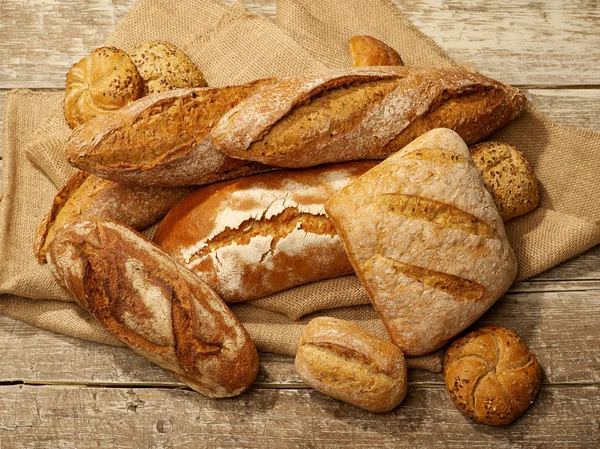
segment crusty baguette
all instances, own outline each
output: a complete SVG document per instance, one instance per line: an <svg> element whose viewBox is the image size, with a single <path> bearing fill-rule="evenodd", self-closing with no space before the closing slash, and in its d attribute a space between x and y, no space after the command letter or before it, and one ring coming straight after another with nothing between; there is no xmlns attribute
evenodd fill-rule
<svg viewBox="0 0 600 449"><path fill-rule="evenodd" d="M113 221L90 219L73 222L60 229L50 246L47 255L49 264L56 278L78 303L96 317L103 326L135 351L164 368L195 390L210 397L227 397L240 394L252 386L258 370L258 357L256 348L242 325L219 297L196 276L132 229Z"/></svg>
<svg viewBox="0 0 600 449"><path fill-rule="evenodd" d="M365 35L358 35L350 38L348 41L350 52L353 58L353 67L374 66L403 66L404 64L398 52L383 42L371 36Z"/></svg>
<svg viewBox="0 0 600 449"><path fill-rule="evenodd" d="M51 208L39 224L34 239L34 253L40 263L45 262L47 248L60 228L68 223L79 219L95 217L115 220L123 223L137 230L141 230L151 225L163 217L177 201L193 191L194 187L177 187L171 188L149 187L129 187L96 177L84 172L77 172L56 195Z"/></svg>
<svg viewBox="0 0 600 449"><path fill-rule="evenodd" d="M274 80L263 80L246 85L217 89L202 89L177 91L144 98L109 116L91 121L73 132L67 151L69 161L76 167L119 182L164 186L171 185L198 184L208 176L239 168L242 163L224 156L283 167L307 167L325 163L362 159L380 159L400 149L427 130L442 126L453 129L470 144L479 141L517 116L525 103L525 97L516 89L480 75L460 70L407 67L364 67ZM254 170L265 170L263 165Z"/></svg>
<svg viewBox="0 0 600 449"><path fill-rule="evenodd" d="M312 320L304 330L299 341L295 362L296 371L307 384L325 394L373 412L386 412L392 410L405 398L407 390L407 370L404 355L400 349L388 341L382 340L364 331L356 325L344 320L327 317L320 317Z"/></svg>
<svg viewBox="0 0 600 449"><path fill-rule="evenodd" d="M503 224L492 198L486 189L463 140L453 130L437 129L425 134L332 196L324 207L343 240L350 260L394 343L408 355L422 355L438 349L482 315L512 285L517 269L516 259L506 236Z"/></svg>
<svg viewBox="0 0 600 449"><path fill-rule="evenodd" d="M228 303L255 299L302 284L352 273L353 269L348 260L342 243L331 222L325 215L324 204L334 193L375 165L375 161L360 161L322 166L300 170L284 170L227 181L201 188L177 204L166 216L155 232L154 241L165 251L198 275Z"/></svg>
<svg viewBox="0 0 600 449"><path fill-rule="evenodd" d="M115 112L92 120L74 130L67 144L67 158L72 165L101 177L125 184L161 186L166 187L188 185L200 185L266 171L270 169L259 164L230 158L217 151L210 145L208 137L210 131L221 116L261 85L269 83L273 80L261 80L246 85L221 88L194 88L169 91L146 96Z"/></svg>

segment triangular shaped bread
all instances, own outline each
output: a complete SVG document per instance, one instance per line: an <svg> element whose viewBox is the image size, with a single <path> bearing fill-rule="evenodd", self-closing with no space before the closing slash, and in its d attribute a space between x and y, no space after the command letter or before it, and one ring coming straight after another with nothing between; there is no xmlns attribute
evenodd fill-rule
<svg viewBox="0 0 600 449"><path fill-rule="evenodd" d="M510 286L516 274L517 262L506 236L502 220L473 162L466 144L453 130L440 128L428 132L366 173L337 193L326 204L326 210L343 240L351 262L382 319L393 342L409 355L422 355L438 349L482 315Z"/></svg>

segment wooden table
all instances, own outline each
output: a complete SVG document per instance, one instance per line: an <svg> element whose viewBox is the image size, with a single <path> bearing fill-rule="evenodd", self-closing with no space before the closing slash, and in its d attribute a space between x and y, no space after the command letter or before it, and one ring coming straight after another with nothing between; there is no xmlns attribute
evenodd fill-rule
<svg viewBox="0 0 600 449"><path fill-rule="evenodd" d="M484 447L600 447L600 246L529 281L518 283L480 320L480 324L499 323L517 331L536 353L544 370L544 383L534 404L517 422L505 428L492 428L470 421L454 408L443 386L441 374L411 371L408 397L402 405L389 414L371 414L311 390L295 374L291 358L262 353L259 378L253 390L238 398L212 401L194 393L160 369L126 349L105 346L58 335L0 316L0 448L80 448L289 447ZM415 24L460 61L473 61L481 73L526 89L535 106L560 123L600 130L600 4L587 0L490 1L413 0L400 3ZM0 5L0 113L9 88L61 89L68 67L104 41L135 0L1 0ZM248 8L273 20L276 11L272 0L248 0Z"/></svg>

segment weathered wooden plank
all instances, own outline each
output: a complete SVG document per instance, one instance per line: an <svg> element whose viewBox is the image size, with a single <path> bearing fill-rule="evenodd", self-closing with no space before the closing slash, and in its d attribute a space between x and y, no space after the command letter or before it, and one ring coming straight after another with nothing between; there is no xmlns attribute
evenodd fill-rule
<svg viewBox="0 0 600 449"><path fill-rule="evenodd" d="M586 0L553 0L504 2L500 0L481 2L466 2L459 0L419 0L407 1L395 0L417 27L432 37L454 58L460 61L473 61L480 72L513 84L540 85L596 85L600 84L600 34L596 32L600 11ZM0 88L19 87L62 87L67 69L94 48L101 45L105 38L133 4L135 0L55 0L51 1L5 0L0 5L2 24L0 28L0 54L4 63L0 66ZM273 19L275 15L275 0L245 0L245 4L251 11ZM227 0L223 3L231 4L235 0Z"/></svg>
<svg viewBox="0 0 600 449"><path fill-rule="evenodd" d="M454 406L443 388L411 388L403 404L386 414L374 414L325 396L312 390L253 390L239 397L225 400L210 400L190 391L157 389L118 389L18 386L0 386L0 444L4 447L28 449L48 446L69 449L108 447L116 449L133 447L144 448L304 448L447 447L452 448L477 447L511 448L516 447L551 447L588 448L600 445L598 406L600 390L598 386L583 388L543 388L530 409L512 425L502 428L487 427L464 417Z"/></svg>
<svg viewBox="0 0 600 449"><path fill-rule="evenodd" d="M559 292L507 294L479 320L475 325L500 324L512 329L522 336L538 357L545 374L544 382L553 384L560 383L590 384L600 382L600 353L597 348L600 337L600 292ZM0 315L0 341L4 342L0 361L0 382L24 381L30 383L81 383L99 385L155 385L172 386L183 385L159 368L125 348L118 348L92 343L51 333ZM261 387L280 388L297 386L302 383L293 369L292 358L270 354L261 354L261 368L257 384ZM442 383L441 375L411 369L409 380L413 383Z"/></svg>

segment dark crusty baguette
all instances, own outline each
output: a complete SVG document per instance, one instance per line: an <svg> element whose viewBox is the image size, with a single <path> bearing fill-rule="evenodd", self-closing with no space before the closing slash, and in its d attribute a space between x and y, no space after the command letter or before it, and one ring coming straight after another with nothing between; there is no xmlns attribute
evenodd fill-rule
<svg viewBox="0 0 600 449"><path fill-rule="evenodd" d="M165 251L198 275L228 303L258 298L302 284L352 273L353 269L348 260L342 243L331 222L325 215L324 204L334 193L374 166L374 160L327 165L303 170L283 170L228 181L201 188L181 201L167 214L154 234L154 241Z"/></svg>
<svg viewBox="0 0 600 449"><path fill-rule="evenodd" d="M384 323L392 341L408 355L422 355L438 349L482 315L509 288L518 269L515 256L506 236L503 224L492 198L486 189L463 140L453 130L437 129L427 133L384 161L338 192L324 206L344 242L350 261Z"/></svg>
<svg viewBox="0 0 600 449"><path fill-rule="evenodd" d="M206 183L205 177L234 170L265 171L265 166L241 167L244 163L224 156L283 167L307 167L325 163L362 159L380 159L400 149L426 131L441 126L453 129L469 144L476 143L517 116L525 103L525 97L516 89L480 75L460 70L407 67L364 67L318 74L256 81L247 85L215 89L190 89L143 98L109 116L90 121L73 133L67 151L69 161L78 168L118 182L163 186Z"/></svg>
<svg viewBox="0 0 600 449"><path fill-rule="evenodd" d="M68 223L79 219L95 217L115 220L123 223L137 230L141 230L153 224L165 215L168 211L177 201L193 191L194 187L177 187L171 188L149 187L129 187L96 177L84 172L77 172L58 193L55 197L51 208L39 224L34 239L34 253L40 263L45 262L47 248L60 228Z"/></svg>
<svg viewBox="0 0 600 449"><path fill-rule="evenodd" d="M392 410L405 398L407 390L407 370L404 355L400 349L388 341L382 340L364 331L355 324L339 319L327 317L320 317L312 320L304 330L299 341L295 362L295 367L301 378L309 385L325 394L373 412L386 412Z"/></svg>
<svg viewBox="0 0 600 449"><path fill-rule="evenodd" d="M254 345L241 323L217 295L196 276L132 229L113 221L90 219L73 222L60 229L48 249L47 258L53 274L78 303L96 317L103 326L135 351L164 368L195 390L210 397L227 397L240 394L249 388L255 380L258 368L258 356Z"/></svg>

